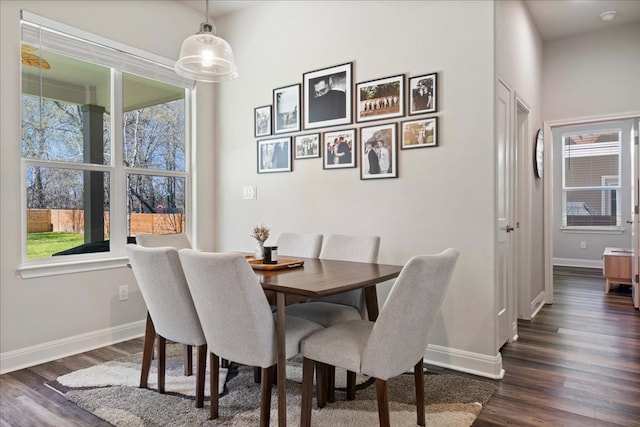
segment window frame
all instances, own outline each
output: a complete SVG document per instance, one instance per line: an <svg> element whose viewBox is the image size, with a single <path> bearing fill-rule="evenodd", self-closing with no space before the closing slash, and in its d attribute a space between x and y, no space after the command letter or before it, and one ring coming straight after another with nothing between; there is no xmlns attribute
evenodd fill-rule
<svg viewBox="0 0 640 427"><path fill-rule="evenodd" d="M191 154L193 146L193 131L195 111L195 82L178 76L173 71L174 61L74 28L22 10L21 25L41 27L58 35L83 43L113 51L130 59L124 67L117 67L113 64L102 64L92 58L91 52L79 54L77 48L72 54L51 49L57 53L83 61L95 63L110 69L111 103L110 119L111 123L111 161L103 165L93 163L56 161L21 158L21 265L17 268L23 278L27 278L124 267L129 262L126 254L127 234L127 191L126 180L128 174L139 174L180 177L185 179L185 203L186 233L190 234L193 220L192 209L193 190L192 184ZM25 187L27 167L37 166L88 171L99 171L109 173L110 239L110 251L85 254L66 255L62 257L34 258L27 259L27 192ZM185 165L184 171L163 170L148 168L126 167L123 161L123 77L125 73L137 75L149 79L175 85L184 89ZM105 62L114 60L110 56Z"/></svg>
<svg viewBox="0 0 640 427"><path fill-rule="evenodd" d="M623 146L622 129L617 126L607 128L602 128L591 130L584 130L568 132L563 133L561 137L561 145L562 201L561 210L562 214L561 231L566 232L621 233L624 229L622 223L622 203L621 196L623 173ZM566 172L565 141L572 136L588 134L594 134L597 133L618 133L618 185L613 186L604 184L597 186L567 187L566 182ZM616 225L607 226L603 225L592 226L578 225L567 225L567 193L573 191L586 191L584 190L616 191ZM603 175L602 178L610 179L617 175Z"/></svg>

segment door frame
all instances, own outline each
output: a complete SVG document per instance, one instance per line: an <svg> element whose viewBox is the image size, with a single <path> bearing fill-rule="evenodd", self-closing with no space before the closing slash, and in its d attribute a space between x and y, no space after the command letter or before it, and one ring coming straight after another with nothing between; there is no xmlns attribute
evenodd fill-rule
<svg viewBox="0 0 640 427"><path fill-rule="evenodd" d="M553 282L553 217L554 213L553 198L553 184L554 180L553 165L553 146L556 142L553 141L553 128L574 125L583 125L620 120L637 119L640 115L640 111L632 111L630 112L609 114L596 116L580 117L576 118L546 121L543 122L544 132L544 170L545 170L543 187L544 199L544 234L545 304L553 304L554 299L553 296L554 289Z"/></svg>

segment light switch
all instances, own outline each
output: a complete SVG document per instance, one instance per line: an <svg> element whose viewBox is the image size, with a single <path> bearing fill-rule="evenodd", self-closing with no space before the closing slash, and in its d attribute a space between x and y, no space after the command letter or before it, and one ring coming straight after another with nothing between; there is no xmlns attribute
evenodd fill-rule
<svg viewBox="0 0 640 427"><path fill-rule="evenodd" d="M257 199L257 194L256 187L251 186L253 187L244 187L243 190L243 199L248 200L253 200Z"/></svg>

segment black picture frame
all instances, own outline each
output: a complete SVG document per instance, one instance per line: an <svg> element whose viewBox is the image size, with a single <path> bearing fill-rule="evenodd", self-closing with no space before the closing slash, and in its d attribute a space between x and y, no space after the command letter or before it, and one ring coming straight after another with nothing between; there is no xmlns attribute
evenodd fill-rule
<svg viewBox="0 0 640 427"><path fill-rule="evenodd" d="M272 134L271 104L266 106L256 107L254 111L254 133L255 137L259 137L268 136Z"/></svg>
<svg viewBox="0 0 640 427"><path fill-rule="evenodd" d="M412 77L410 77L408 86L409 96L409 115L425 114L437 112L438 101L437 96L438 92L437 87L437 73L433 73Z"/></svg>
<svg viewBox="0 0 640 427"><path fill-rule="evenodd" d="M314 129L348 124L352 124L352 76L353 62L309 72L303 74L303 93L304 129Z"/></svg>
<svg viewBox="0 0 640 427"><path fill-rule="evenodd" d="M360 176L361 180L393 178L398 178L398 161L397 138L397 123L390 123L364 127L360 127Z"/></svg>
<svg viewBox="0 0 640 427"><path fill-rule="evenodd" d="M388 77L359 83L356 86L356 122L363 122L401 117L405 116L405 74Z"/></svg>
<svg viewBox="0 0 640 427"><path fill-rule="evenodd" d="M292 172L291 140L291 136L282 137L259 140L257 142L257 173Z"/></svg>
<svg viewBox="0 0 640 427"><path fill-rule="evenodd" d="M410 149L432 147L438 146L438 117L429 117L425 118L404 121L401 124L402 129L401 134L401 149Z"/></svg>
<svg viewBox="0 0 640 427"><path fill-rule="evenodd" d="M357 163L356 161L357 153L357 143L356 139L357 133L356 128L349 129L335 130L324 132L322 141L323 161L323 169L355 168Z"/></svg>
<svg viewBox="0 0 640 427"><path fill-rule="evenodd" d="M273 90L273 130L274 134L278 134L295 132L301 129L300 113L301 84L294 84L289 86L278 88Z"/></svg>
<svg viewBox="0 0 640 427"><path fill-rule="evenodd" d="M294 159L299 160L303 159L318 158L320 157L321 148L320 139L320 133L311 133L294 136Z"/></svg>

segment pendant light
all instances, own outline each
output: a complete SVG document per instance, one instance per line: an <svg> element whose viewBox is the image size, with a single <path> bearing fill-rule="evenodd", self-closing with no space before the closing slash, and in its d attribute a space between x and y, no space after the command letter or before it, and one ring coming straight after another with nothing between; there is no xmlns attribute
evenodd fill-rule
<svg viewBox="0 0 640 427"><path fill-rule="evenodd" d="M205 14L206 22L201 23L200 31L184 40L180 52L180 56L175 65L175 70L179 75L199 81L210 82L218 82L232 80L238 77L238 73L231 47L225 40L215 35L216 31L214 25L208 22L208 0L206 0L206 12Z"/></svg>

